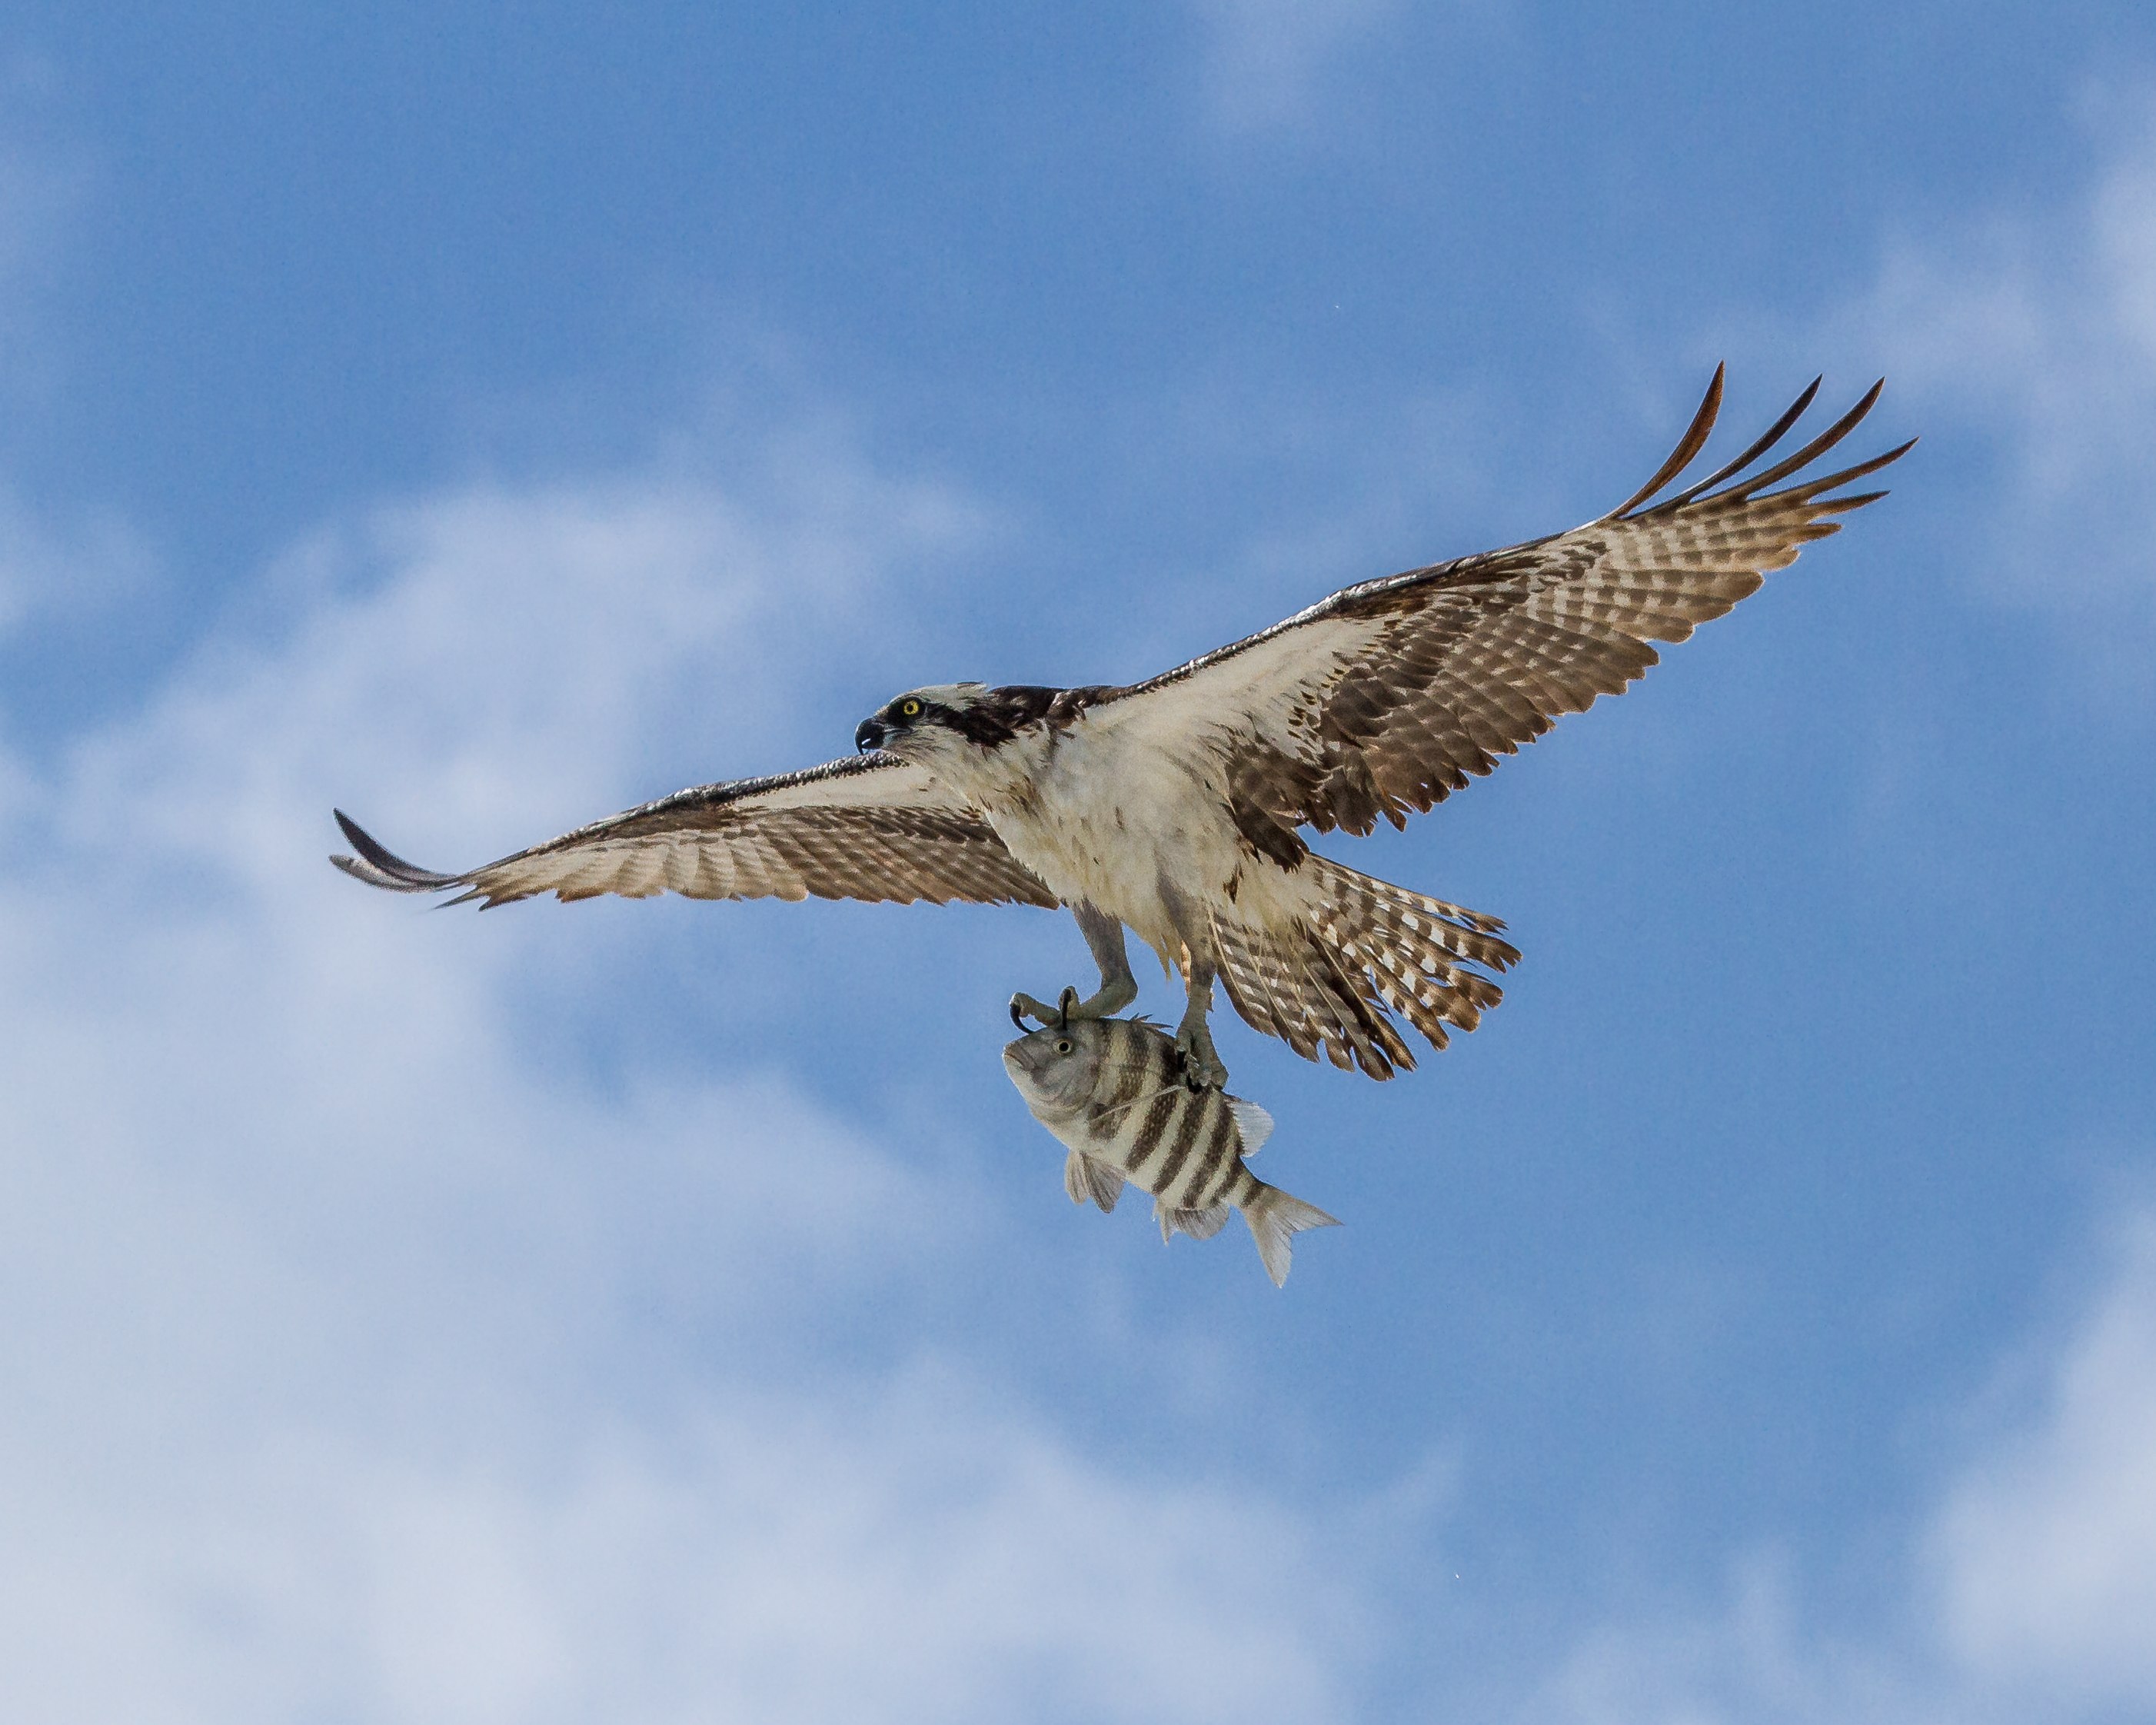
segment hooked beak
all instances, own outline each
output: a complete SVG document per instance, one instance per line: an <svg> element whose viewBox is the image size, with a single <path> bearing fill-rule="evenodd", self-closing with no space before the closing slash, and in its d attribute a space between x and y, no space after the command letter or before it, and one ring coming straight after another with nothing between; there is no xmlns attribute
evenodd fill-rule
<svg viewBox="0 0 2156 1725"><path fill-rule="evenodd" d="M855 738L857 752L866 752L880 748L889 735L888 728L878 720L872 717L863 721L857 728Z"/></svg>

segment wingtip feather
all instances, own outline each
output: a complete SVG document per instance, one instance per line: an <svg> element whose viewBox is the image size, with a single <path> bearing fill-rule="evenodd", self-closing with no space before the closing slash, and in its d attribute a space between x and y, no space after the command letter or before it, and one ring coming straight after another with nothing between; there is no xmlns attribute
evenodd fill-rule
<svg viewBox="0 0 2156 1725"><path fill-rule="evenodd" d="M1648 483L1609 515L1611 519L1625 516L1679 476L1702 449L1716 423L1723 394L1727 363L1718 362L1707 389L1688 428L1674 450Z"/></svg>
<svg viewBox="0 0 2156 1725"><path fill-rule="evenodd" d="M333 809L333 814L346 837L358 854L357 857L331 856L331 861L352 876L382 889L407 891L432 891L463 883L459 878L424 869L389 851L341 809Z"/></svg>

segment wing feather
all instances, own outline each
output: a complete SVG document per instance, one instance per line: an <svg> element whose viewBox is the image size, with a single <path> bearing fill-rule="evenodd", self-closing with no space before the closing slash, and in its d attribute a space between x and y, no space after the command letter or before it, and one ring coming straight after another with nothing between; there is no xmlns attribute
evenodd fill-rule
<svg viewBox="0 0 2156 1725"><path fill-rule="evenodd" d="M1568 714L1624 690L1658 660L1654 643L1677 643L1757 590L1767 573L1789 566L1804 545L1840 531L1840 517L1886 495L1840 490L1897 460L1914 440L1838 470L1774 490L1840 445L1878 402L1881 383L1795 452L1756 469L1801 420L1820 389L1816 379L1758 440L1703 479L1656 502L1706 448L1722 401L1721 367L1676 448L1649 483L1614 511L1567 533L1353 586L1270 629L1137 685L1101 692L1091 703L1095 721L1208 747L1230 762L1230 794L1281 825L1368 832L1380 814L1397 824L1456 791Z"/></svg>
<svg viewBox="0 0 2156 1725"><path fill-rule="evenodd" d="M850 898L877 901L1017 902L1052 906L1058 901L1040 879L1016 861L987 823L916 768L887 755L869 753L792 774L702 786L636 808L460 875L421 869L390 852L340 811L336 817L357 854L331 858L343 871L378 888L411 892L461 891L453 903L477 899L484 908L551 892L565 901L608 894L648 897L667 891L700 898Z"/></svg>

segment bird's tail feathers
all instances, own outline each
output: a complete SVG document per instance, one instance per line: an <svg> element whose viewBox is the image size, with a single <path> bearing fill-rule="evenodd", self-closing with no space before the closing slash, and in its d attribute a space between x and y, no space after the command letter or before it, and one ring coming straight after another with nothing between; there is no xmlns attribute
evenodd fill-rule
<svg viewBox="0 0 2156 1725"><path fill-rule="evenodd" d="M1280 1037L1307 1059L1322 1050L1335 1065L1383 1079L1415 1062L1391 1015L1397 1013L1436 1049L1447 1046L1450 1029L1471 1030L1502 996L1498 983L1471 965L1500 973L1518 960L1518 951L1499 937L1499 920L1382 881L1312 855L1304 864L1315 888L1313 907L1288 932L1214 918L1220 976L1235 1009L1255 1029Z"/></svg>
<svg viewBox="0 0 2156 1725"><path fill-rule="evenodd" d="M1412 1053L1385 1011L1382 997L1366 978L1357 978L1322 941L1298 922L1279 932L1263 926L1223 920L1215 915L1213 932L1219 978L1235 1009L1255 1030L1281 1038L1304 1058L1316 1060L1321 1051L1342 1070L1353 1066L1379 1080L1414 1065Z"/></svg>

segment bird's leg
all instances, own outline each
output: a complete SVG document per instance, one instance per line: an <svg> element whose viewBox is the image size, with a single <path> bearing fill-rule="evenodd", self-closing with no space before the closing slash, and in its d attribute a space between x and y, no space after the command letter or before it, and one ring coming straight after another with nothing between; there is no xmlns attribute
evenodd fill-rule
<svg viewBox="0 0 2156 1725"><path fill-rule="evenodd" d="M1224 1087L1229 1074L1219 1059L1209 1031L1208 1020L1212 1003L1213 967L1192 960L1187 969L1187 1007L1176 1032L1176 1047L1183 1061L1186 1081L1193 1090Z"/></svg>
<svg viewBox="0 0 2156 1725"><path fill-rule="evenodd" d="M1075 988L1066 988L1055 1009L1022 993L1013 995L1009 1009L1014 1022L1022 1030L1029 1016L1042 1024L1066 1023L1071 1019L1108 1018L1136 999L1138 989L1127 956L1122 922L1087 903L1071 907L1100 973L1101 986L1091 997L1078 1001Z"/></svg>
<svg viewBox="0 0 2156 1725"><path fill-rule="evenodd" d="M1124 927L1121 921L1086 903L1074 907L1074 914L1099 971L1100 986L1095 993L1072 1009L1074 1016L1083 1018L1106 1018L1132 1004L1140 992L1127 958Z"/></svg>

